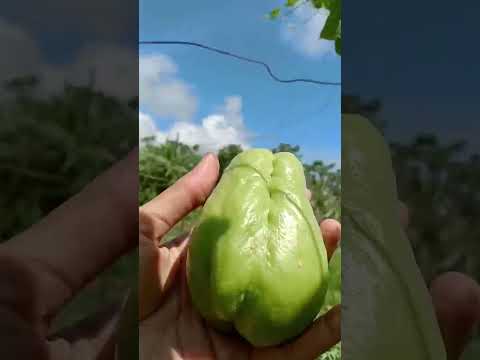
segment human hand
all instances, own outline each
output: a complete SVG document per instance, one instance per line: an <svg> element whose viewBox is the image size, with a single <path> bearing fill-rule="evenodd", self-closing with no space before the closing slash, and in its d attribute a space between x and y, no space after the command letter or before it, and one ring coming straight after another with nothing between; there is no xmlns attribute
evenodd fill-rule
<svg viewBox="0 0 480 360"><path fill-rule="evenodd" d="M186 270L185 263L189 237L183 236L167 244L160 244L162 238L174 225L191 211L204 203L215 186L219 176L219 165L215 155L207 155L195 169L153 200L140 208L140 277L139 298L141 323L140 324L140 360L169 359L303 359L312 360L340 341L340 306L335 307L309 327L303 335L289 343L274 347L255 349L238 336L220 334L208 326L191 304L186 278ZM325 220L320 224L329 258L340 241L340 224L333 220Z"/></svg>
<svg viewBox="0 0 480 360"><path fill-rule="evenodd" d="M51 321L68 301L83 287L119 257L136 247L138 189L138 152L135 148L128 156L92 182L82 192L65 203L27 231L0 245L0 359L31 360L77 359L82 360L113 359L115 350L114 336L118 317L124 301L102 309L93 317L64 332L51 334Z"/></svg>

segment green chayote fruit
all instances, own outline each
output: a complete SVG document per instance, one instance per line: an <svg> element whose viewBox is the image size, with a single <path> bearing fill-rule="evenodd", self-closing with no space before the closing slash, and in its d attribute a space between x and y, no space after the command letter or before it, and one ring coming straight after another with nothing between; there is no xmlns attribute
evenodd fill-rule
<svg viewBox="0 0 480 360"><path fill-rule="evenodd" d="M446 360L446 354L428 291L416 262L409 242L400 223L399 206L396 189L396 182L393 171L388 147L380 133L366 119L356 115L345 115L342 120L342 248L347 249L342 260L342 305L344 309L342 327L343 358L359 360L381 359L398 360Z"/></svg>
<svg viewBox="0 0 480 360"><path fill-rule="evenodd" d="M225 171L217 186L205 204L197 226L193 231L187 261L187 277L193 304L211 325L221 331L236 331L254 346L266 346L278 344L301 334L314 319L322 306L328 285L328 264L326 251L318 224L307 196L303 166L293 154L287 153L272 154L269 150L253 149L243 152L235 157Z"/></svg>

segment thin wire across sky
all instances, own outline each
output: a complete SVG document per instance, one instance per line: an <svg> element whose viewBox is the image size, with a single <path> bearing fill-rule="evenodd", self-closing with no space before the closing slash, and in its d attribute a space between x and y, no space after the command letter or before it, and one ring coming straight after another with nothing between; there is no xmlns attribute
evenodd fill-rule
<svg viewBox="0 0 480 360"><path fill-rule="evenodd" d="M263 66L266 70L272 79L278 82L283 83L308 83L316 85L325 86L341 86L341 82L320 81L318 80L305 78L291 79L283 79L275 75L271 69L269 65L264 62L254 59L235 54L224 50L205 45L200 43L187 41L139 41L139 45L180 45L197 47L223 55L235 58L239 60Z"/></svg>

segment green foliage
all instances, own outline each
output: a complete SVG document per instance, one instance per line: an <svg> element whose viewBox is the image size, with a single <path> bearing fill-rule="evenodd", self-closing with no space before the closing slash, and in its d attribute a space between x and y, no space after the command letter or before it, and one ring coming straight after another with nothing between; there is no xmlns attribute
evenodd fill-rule
<svg viewBox="0 0 480 360"><path fill-rule="evenodd" d="M477 220L480 216L480 199L477 194L480 180L480 155L465 156L466 143L460 142L443 143L433 134L418 134L408 141L391 143L392 160L397 179L397 186L400 199L409 207L410 223L408 230L408 235L413 245L417 261L422 272L428 282L439 273L452 270L465 272L476 279L480 279L480 262L476 255L480 250L477 239L480 235L480 227ZM342 95L342 112L360 114L370 119L383 131L388 124L378 116L383 104L377 100L366 100L356 96Z"/></svg>
<svg viewBox="0 0 480 360"><path fill-rule="evenodd" d="M302 157L300 151L300 147L298 146L293 146L289 144L286 144L282 143L278 146L272 149L273 154L274 153L283 152L289 152L293 154L298 158L301 159Z"/></svg>
<svg viewBox="0 0 480 360"><path fill-rule="evenodd" d="M74 86L66 84L63 90L49 97L38 96L40 81L33 76L24 76L7 82L1 90L4 96L0 105L0 176L3 194L0 198L0 242L5 241L30 227L68 199L79 192L98 175L123 156L137 144L138 113L134 100L129 102L110 97L87 86ZM73 323L98 309L98 305L116 301L126 290L125 284L137 281L138 256L136 252L120 259L72 300L53 323L54 330Z"/></svg>
<svg viewBox="0 0 480 360"><path fill-rule="evenodd" d="M340 169L334 170L334 164L326 164L319 160L309 164L304 164L306 176L307 186L310 190L312 194L312 201L315 214L318 220L326 218L340 219L341 215L341 173Z"/></svg>
<svg viewBox="0 0 480 360"><path fill-rule="evenodd" d="M341 30L340 26L341 22L341 4L338 0L331 8L327 8L330 12L323 29L320 35L322 39L331 40L336 40L341 34ZM330 2L333 3L335 2ZM326 7L328 6L323 6Z"/></svg>
<svg viewBox="0 0 480 360"><path fill-rule="evenodd" d="M298 0L287 0L284 6L289 9L294 9L297 7L303 6L309 3L317 10L323 9L328 10L328 16L324 26L320 34L321 39L329 40L335 42L335 50L338 55L341 55L341 12L342 14L341 0L306 0L302 1ZM278 19L282 13L282 9L278 7L269 12L268 19L274 20Z"/></svg>
<svg viewBox="0 0 480 360"><path fill-rule="evenodd" d="M35 77L25 77L9 81L2 90L6 92L5 101L0 104L0 177L2 185L2 195L0 199L0 241L8 239L29 227L73 195L77 193L96 176L126 154L137 142L136 134L138 125L137 112L126 104L85 87L66 86L63 92L49 98L42 98L35 96L39 82Z"/></svg>
<svg viewBox="0 0 480 360"><path fill-rule="evenodd" d="M296 4L300 1L298 0L287 0L286 4L284 5L287 7L292 7L296 5L298 5Z"/></svg>
<svg viewBox="0 0 480 360"><path fill-rule="evenodd" d="M237 145L229 145L219 150L218 155L220 166L220 167L222 174L224 170L228 165L233 158L241 152L243 151L241 146Z"/></svg>
<svg viewBox="0 0 480 360"><path fill-rule="evenodd" d="M197 148L193 148L175 141L167 141L163 146L156 146L151 142L147 142L141 149L139 159L139 175L140 185L139 203L142 204L159 194L192 169L201 158Z"/></svg>
<svg viewBox="0 0 480 360"><path fill-rule="evenodd" d="M397 176L397 180L401 198L411 210L411 224L408 232L413 244L420 268L428 281L440 273L452 270L461 271L480 279L480 262L477 255L480 251L480 247L477 240L480 235L478 220L480 216L480 200L478 196L478 185L480 178L480 163L478 155L460 161L465 144L460 142L442 144L434 135L420 134L412 141L405 143L392 143L393 161Z"/></svg>
<svg viewBox="0 0 480 360"><path fill-rule="evenodd" d="M272 20L273 20L279 17L281 12L281 9L280 8L276 8L274 9L269 13L268 17Z"/></svg>

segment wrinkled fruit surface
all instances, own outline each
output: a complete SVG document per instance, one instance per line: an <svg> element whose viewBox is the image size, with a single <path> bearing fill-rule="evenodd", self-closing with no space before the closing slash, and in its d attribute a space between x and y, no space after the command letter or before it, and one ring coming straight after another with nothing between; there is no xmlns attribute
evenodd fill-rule
<svg viewBox="0 0 480 360"><path fill-rule="evenodd" d="M289 153L272 154L269 150L254 149L245 151L234 158L204 206L199 222L192 235L187 262L187 278L194 306L211 325L221 331L236 331L254 346L276 345L299 335L310 325L322 306L328 285L328 264L326 251L318 224L306 194L306 184L302 165L295 156Z"/></svg>

